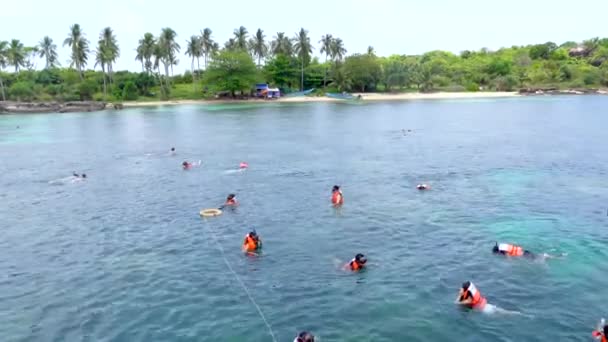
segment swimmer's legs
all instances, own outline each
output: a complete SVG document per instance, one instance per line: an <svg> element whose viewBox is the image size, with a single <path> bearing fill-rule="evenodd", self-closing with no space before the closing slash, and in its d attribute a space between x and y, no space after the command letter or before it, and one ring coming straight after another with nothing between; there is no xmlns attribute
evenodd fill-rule
<svg viewBox="0 0 608 342"><path fill-rule="evenodd" d="M529 315L527 315L518 311L507 310L496 306L491 304L486 304L482 312L486 314L493 314L514 315L519 315L531 318L533 318L533 316Z"/></svg>

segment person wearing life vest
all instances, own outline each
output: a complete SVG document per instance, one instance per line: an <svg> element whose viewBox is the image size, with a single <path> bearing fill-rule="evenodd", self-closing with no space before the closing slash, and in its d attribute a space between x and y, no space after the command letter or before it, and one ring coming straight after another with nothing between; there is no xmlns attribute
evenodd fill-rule
<svg viewBox="0 0 608 342"><path fill-rule="evenodd" d="M341 206L343 203L343 195L338 185L334 185L332 189L332 194L331 201L334 206Z"/></svg>
<svg viewBox="0 0 608 342"><path fill-rule="evenodd" d="M605 324L605 320L603 319L602 319L599 324L597 328L597 329L592 332L592 336L597 340L601 342L608 342L608 325Z"/></svg>
<svg viewBox="0 0 608 342"><path fill-rule="evenodd" d="M183 169L186 170L191 169L193 165L187 161L184 161L182 164Z"/></svg>
<svg viewBox="0 0 608 342"><path fill-rule="evenodd" d="M243 250L247 252L254 252L262 248L262 242L260 238L256 232L252 231L246 235L243 244Z"/></svg>
<svg viewBox="0 0 608 342"><path fill-rule="evenodd" d="M350 262L344 266L345 269L349 269L352 271L358 271L362 270L365 266L367 259L363 254L359 253Z"/></svg>
<svg viewBox="0 0 608 342"><path fill-rule="evenodd" d="M226 201L224 205L225 206L238 206L238 203L236 199L236 195L234 194L229 194L227 197Z"/></svg>
<svg viewBox="0 0 608 342"><path fill-rule="evenodd" d="M472 309L483 310L487 303L487 300L483 297L479 291L472 282L468 281L463 283L458 295L457 302L462 305L464 305Z"/></svg>
<svg viewBox="0 0 608 342"><path fill-rule="evenodd" d="M315 342L314 334L313 336L311 333L304 331L303 330L294 340L294 342Z"/></svg>
<svg viewBox="0 0 608 342"><path fill-rule="evenodd" d="M516 245L504 243L496 243L492 250L494 254L502 254L508 256L516 257L527 256L533 256L533 253L523 249L522 247Z"/></svg>

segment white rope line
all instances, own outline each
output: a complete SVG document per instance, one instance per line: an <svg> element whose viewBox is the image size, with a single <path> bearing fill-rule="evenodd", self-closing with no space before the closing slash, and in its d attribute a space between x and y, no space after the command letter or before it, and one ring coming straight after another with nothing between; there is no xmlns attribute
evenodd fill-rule
<svg viewBox="0 0 608 342"><path fill-rule="evenodd" d="M214 231L210 228L206 218L204 218L205 223L207 226L207 230L211 232L212 237L221 253L223 259L226 265L231 272L238 281L247 295L252 304L254 305L263 321L267 327L270 335L272 338L273 342L277 342L275 335L272 328L260 307L256 302L245 284L234 270L227 259L223 248L217 239Z"/></svg>

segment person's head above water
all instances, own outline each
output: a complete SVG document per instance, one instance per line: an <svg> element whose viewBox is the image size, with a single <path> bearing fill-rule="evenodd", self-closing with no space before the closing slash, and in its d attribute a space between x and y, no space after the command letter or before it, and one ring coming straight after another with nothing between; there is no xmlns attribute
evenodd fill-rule
<svg viewBox="0 0 608 342"><path fill-rule="evenodd" d="M495 253L499 253L499 247L497 242L496 242L494 247L493 245L492 252Z"/></svg>
<svg viewBox="0 0 608 342"><path fill-rule="evenodd" d="M230 194L227 196L227 200L231 200L235 198L236 196L236 195L231 193L232 194Z"/></svg>
<svg viewBox="0 0 608 342"><path fill-rule="evenodd" d="M185 167L186 167L190 164L186 161L185 161L181 164Z"/></svg>
<svg viewBox="0 0 608 342"><path fill-rule="evenodd" d="M336 185L334 185L332 189L332 192L338 191L340 190L340 186Z"/></svg>
<svg viewBox="0 0 608 342"><path fill-rule="evenodd" d="M87 176L87 175L83 173L82 176L82 178L86 178Z"/></svg>
<svg viewBox="0 0 608 342"><path fill-rule="evenodd" d="M172 146L171 151L174 152L175 150L174 146L173 148Z"/></svg>
<svg viewBox="0 0 608 342"><path fill-rule="evenodd" d="M251 238L258 239L259 237L256 231L254 230L250 232L249 235Z"/></svg>
<svg viewBox="0 0 608 342"><path fill-rule="evenodd" d="M365 264L367 261L367 259L364 254L359 253L359 254L356 255L355 258L356 261L361 264Z"/></svg>
<svg viewBox="0 0 608 342"><path fill-rule="evenodd" d="M470 287L471 283L470 281L467 281L462 284L462 289L466 291Z"/></svg>
<svg viewBox="0 0 608 342"><path fill-rule="evenodd" d="M297 337L295 341L300 342L313 342L315 341L314 337L315 336L309 333L310 332L302 331Z"/></svg>

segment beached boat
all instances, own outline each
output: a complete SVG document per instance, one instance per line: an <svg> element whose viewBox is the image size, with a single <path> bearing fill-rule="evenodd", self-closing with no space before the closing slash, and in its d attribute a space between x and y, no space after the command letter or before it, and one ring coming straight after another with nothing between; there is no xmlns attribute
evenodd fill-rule
<svg viewBox="0 0 608 342"><path fill-rule="evenodd" d="M313 88L311 89L310 89L302 91L291 93L284 95L284 97L294 97L305 96L311 93L316 89Z"/></svg>
<svg viewBox="0 0 608 342"><path fill-rule="evenodd" d="M361 100L361 96L355 96L351 94L347 93L326 93L325 95L330 98L344 100L350 100L352 101L357 100Z"/></svg>

